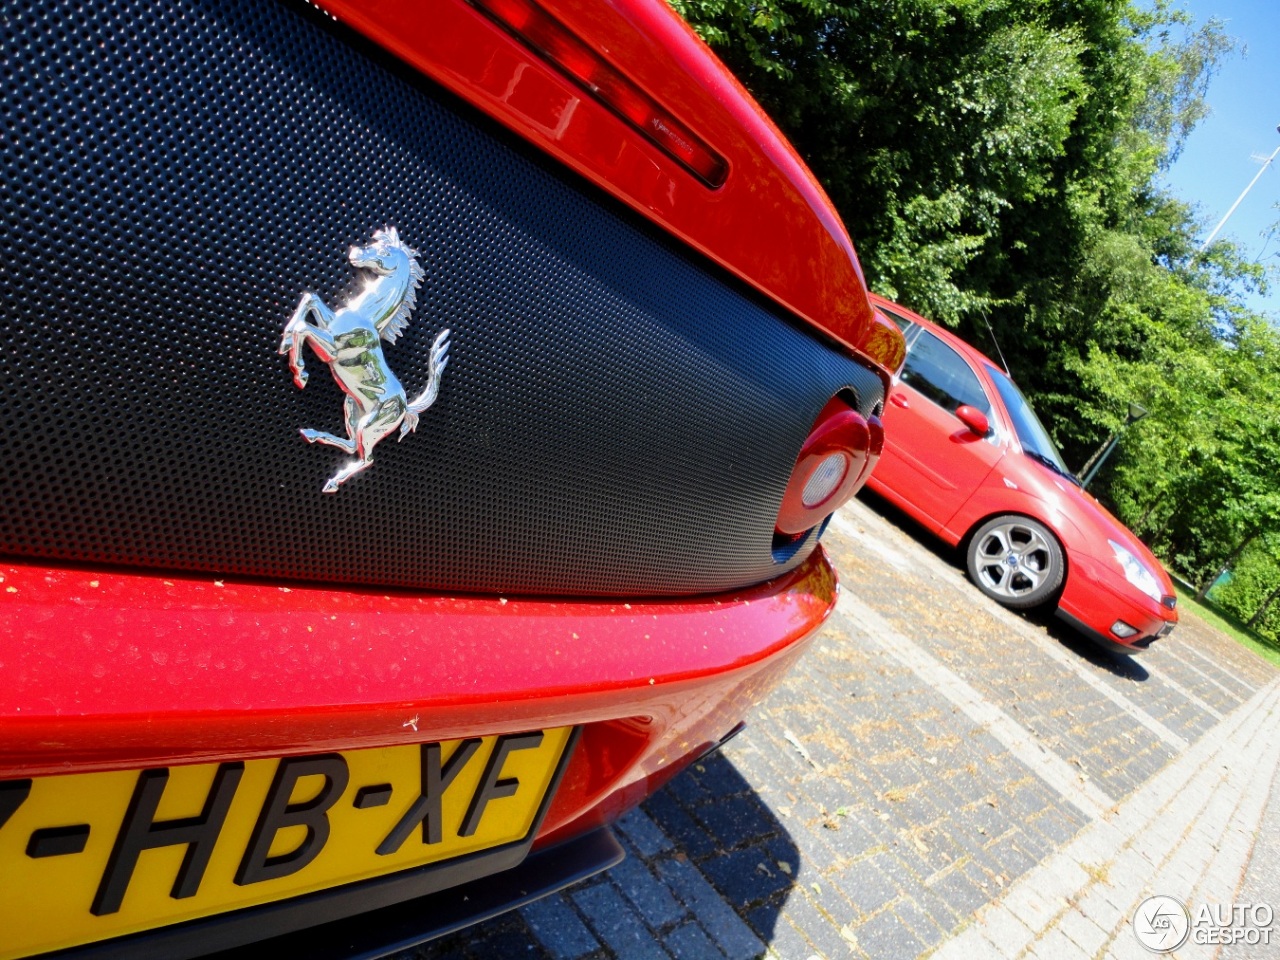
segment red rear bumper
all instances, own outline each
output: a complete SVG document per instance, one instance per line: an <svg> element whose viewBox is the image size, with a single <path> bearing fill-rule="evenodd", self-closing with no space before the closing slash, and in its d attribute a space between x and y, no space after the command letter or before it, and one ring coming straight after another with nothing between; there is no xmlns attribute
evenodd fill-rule
<svg viewBox="0 0 1280 960"><path fill-rule="evenodd" d="M540 836L557 838L609 820L648 794L689 759L722 738L781 677L834 606L837 582L821 550L792 574L738 593L689 600L625 603L430 596L369 590L340 590L20 565L0 565L0 778L286 755L578 724L584 732Z"/></svg>

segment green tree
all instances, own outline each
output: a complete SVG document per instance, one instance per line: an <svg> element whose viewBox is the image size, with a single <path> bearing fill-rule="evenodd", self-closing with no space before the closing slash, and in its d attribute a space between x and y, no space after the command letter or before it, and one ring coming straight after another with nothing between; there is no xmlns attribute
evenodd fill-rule
<svg viewBox="0 0 1280 960"><path fill-rule="evenodd" d="M1200 255L1195 239L1201 227L1190 207L1161 189L1160 177L1203 112L1206 85L1232 45L1216 20L1197 26L1168 0L1145 6L1121 0L671 0L764 105L823 182L855 238L871 287L959 330L979 346L997 338L1015 376L1041 409L1070 462L1079 464L1122 420L1131 399L1143 403L1152 414L1129 430L1098 481L1121 516L1183 574L1202 581L1280 529L1280 433L1269 408L1280 387L1276 331L1242 306L1244 292L1263 286L1266 274L1226 241Z"/></svg>

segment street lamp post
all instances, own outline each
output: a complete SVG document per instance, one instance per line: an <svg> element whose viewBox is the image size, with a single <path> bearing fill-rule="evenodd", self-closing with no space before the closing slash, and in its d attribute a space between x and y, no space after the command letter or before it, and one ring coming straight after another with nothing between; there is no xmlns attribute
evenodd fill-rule
<svg viewBox="0 0 1280 960"><path fill-rule="evenodd" d="M1127 416L1125 422L1094 454L1082 469L1083 477L1080 484L1082 489L1087 489L1089 485L1114 449L1123 433L1129 426L1145 417L1149 413L1144 407L1134 402L1130 402Z"/></svg>
<svg viewBox="0 0 1280 960"><path fill-rule="evenodd" d="M1208 237L1202 244L1198 252L1203 253L1207 248L1261 176L1280 153L1280 147L1277 147L1266 160L1255 176L1246 187ZM1277 125L1277 132L1280 133L1280 125Z"/></svg>

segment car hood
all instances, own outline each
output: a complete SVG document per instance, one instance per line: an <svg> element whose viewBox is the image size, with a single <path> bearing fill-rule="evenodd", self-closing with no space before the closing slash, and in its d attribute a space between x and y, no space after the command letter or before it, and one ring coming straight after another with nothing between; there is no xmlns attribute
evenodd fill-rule
<svg viewBox="0 0 1280 960"><path fill-rule="evenodd" d="M1072 548L1104 563L1114 563L1114 554L1107 541L1113 541L1123 546L1155 575L1165 595L1175 595L1173 584L1162 564L1141 540L1091 494L1027 457L1017 457L1027 465L1027 485L1042 499L1054 504L1063 517L1074 527L1077 541L1071 544Z"/></svg>

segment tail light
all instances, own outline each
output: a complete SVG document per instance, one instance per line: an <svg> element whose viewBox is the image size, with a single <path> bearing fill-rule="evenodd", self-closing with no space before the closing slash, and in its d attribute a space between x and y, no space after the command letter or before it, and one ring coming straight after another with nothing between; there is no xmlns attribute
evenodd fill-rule
<svg viewBox="0 0 1280 960"><path fill-rule="evenodd" d="M473 4L501 24L528 46L543 56L666 153L712 188L724 184L728 169L727 163L678 120L592 50L588 45L532 0L472 0Z"/></svg>
<svg viewBox="0 0 1280 960"><path fill-rule="evenodd" d="M832 399L821 411L810 434L801 449L784 495L776 526L777 533L790 536L800 534L818 525L857 492L870 474L881 453L883 445L883 428L878 417L865 418L838 397Z"/></svg>

